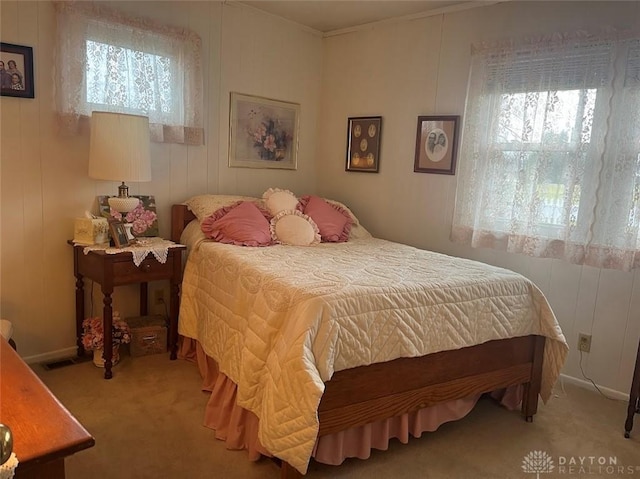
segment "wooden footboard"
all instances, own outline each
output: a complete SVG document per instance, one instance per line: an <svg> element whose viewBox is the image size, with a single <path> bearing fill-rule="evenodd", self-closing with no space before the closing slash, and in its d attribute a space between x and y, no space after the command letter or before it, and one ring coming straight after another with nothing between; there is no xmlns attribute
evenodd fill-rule
<svg viewBox="0 0 640 479"><path fill-rule="evenodd" d="M522 407L523 415L529 423L536 412L542 377L542 366L545 337L531 336L499 340L457 350L440 352L417 358L402 358L387 362L337 372L327 384L319 408L319 435L324 435L407 413L443 402L520 384L525 385ZM301 474L287 463L281 463L281 479L301 478Z"/></svg>

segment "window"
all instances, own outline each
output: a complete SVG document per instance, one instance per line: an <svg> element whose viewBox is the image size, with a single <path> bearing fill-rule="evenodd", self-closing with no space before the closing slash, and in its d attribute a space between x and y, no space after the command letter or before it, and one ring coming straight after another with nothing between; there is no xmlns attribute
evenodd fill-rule
<svg viewBox="0 0 640 479"><path fill-rule="evenodd" d="M170 57L113 45L88 39L86 43L86 103L97 108L112 106L120 107L139 114L157 113L170 114L175 107L172 106L172 98L179 93L173 88L172 73L172 62ZM162 89L154 88L154 85L165 85Z"/></svg>
<svg viewBox="0 0 640 479"><path fill-rule="evenodd" d="M490 247L534 256L560 258L576 263L627 270L640 266L640 40L635 38L564 35L507 47L491 47L473 52L460 156L461 161L452 234L453 240L481 247Z"/></svg>
<svg viewBox="0 0 640 479"><path fill-rule="evenodd" d="M586 153L589 149L593 119L587 112L593 112L597 90L593 89L575 90L539 91L523 93L505 93L496 98L498 125L493 142L501 160L493 164L492 176L504 175L504 182L497 186L504 190L503 196L518 197L519 177L521 170L527 178L535 178L535 183L520 200L528 204L537 200L539 204L535 212L535 221L551 235L554 227L576 226L580 200L580 185L578 181L567 182L569 165L573 162L578 170L584 170L586 163ZM513 212L512 204L497 202L493 205L497 218L503 218L499 229L507 232ZM512 219L518 221L518 215Z"/></svg>
<svg viewBox="0 0 640 479"><path fill-rule="evenodd" d="M129 17L99 5L87 2L56 2L57 13L56 106L63 129L69 132L80 132L82 123L90 117L92 111L111 111L149 116L151 140L162 142L203 144L202 105L202 80L199 37L188 30L154 24L150 21Z"/></svg>

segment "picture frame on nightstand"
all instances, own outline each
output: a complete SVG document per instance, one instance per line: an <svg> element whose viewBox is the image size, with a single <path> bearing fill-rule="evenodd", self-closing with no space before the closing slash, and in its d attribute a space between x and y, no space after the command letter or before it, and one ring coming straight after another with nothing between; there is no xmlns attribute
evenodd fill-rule
<svg viewBox="0 0 640 479"><path fill-rule="evenodd" d="M131 244L125 223L117 221L109 221L109 227L110 233L113 240L116 248L125 248Z"/></svg>

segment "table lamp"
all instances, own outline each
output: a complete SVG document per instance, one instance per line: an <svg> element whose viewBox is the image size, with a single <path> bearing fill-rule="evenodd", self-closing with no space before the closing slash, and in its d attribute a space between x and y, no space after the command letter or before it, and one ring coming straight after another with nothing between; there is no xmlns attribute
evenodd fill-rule
<svg viewBox="0 0 640 479"><path fill-rule="evenodd" d="M122 182L118 189L118 196L108 197L108 203L113 210L126 214L138 206L139 198L129 197L128 187L124 182L142 182L151 180L149 129L149 117L117 113L93 111L91 119L91 128L89 166L89 178Z"/></svg>

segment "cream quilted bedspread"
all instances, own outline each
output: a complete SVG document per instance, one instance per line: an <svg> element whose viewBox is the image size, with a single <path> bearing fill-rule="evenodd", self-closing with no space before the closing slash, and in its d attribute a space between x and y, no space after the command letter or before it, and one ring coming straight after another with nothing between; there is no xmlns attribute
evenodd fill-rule
<svg viewBox="0 0 640 479"><path fill-rule="evenodd" d="M474 261L452 257L370 237L340 244L323 244L313 247L279 246L252 248L204 242L192 248L184 273L179 328L180 334L199 340L206 353L218 361L221 370L238 385L238 405L255 413L260 419L259 439L267 449L302 472L306 471L318 430L317 409L324 387L322 382L330 379L334 371L405 357L411 357L478 344L491 340L533 334L546 335L541 397L546 401L558 376L568 350L563 334L545 298L536 286L519 274Z"/></svg>

